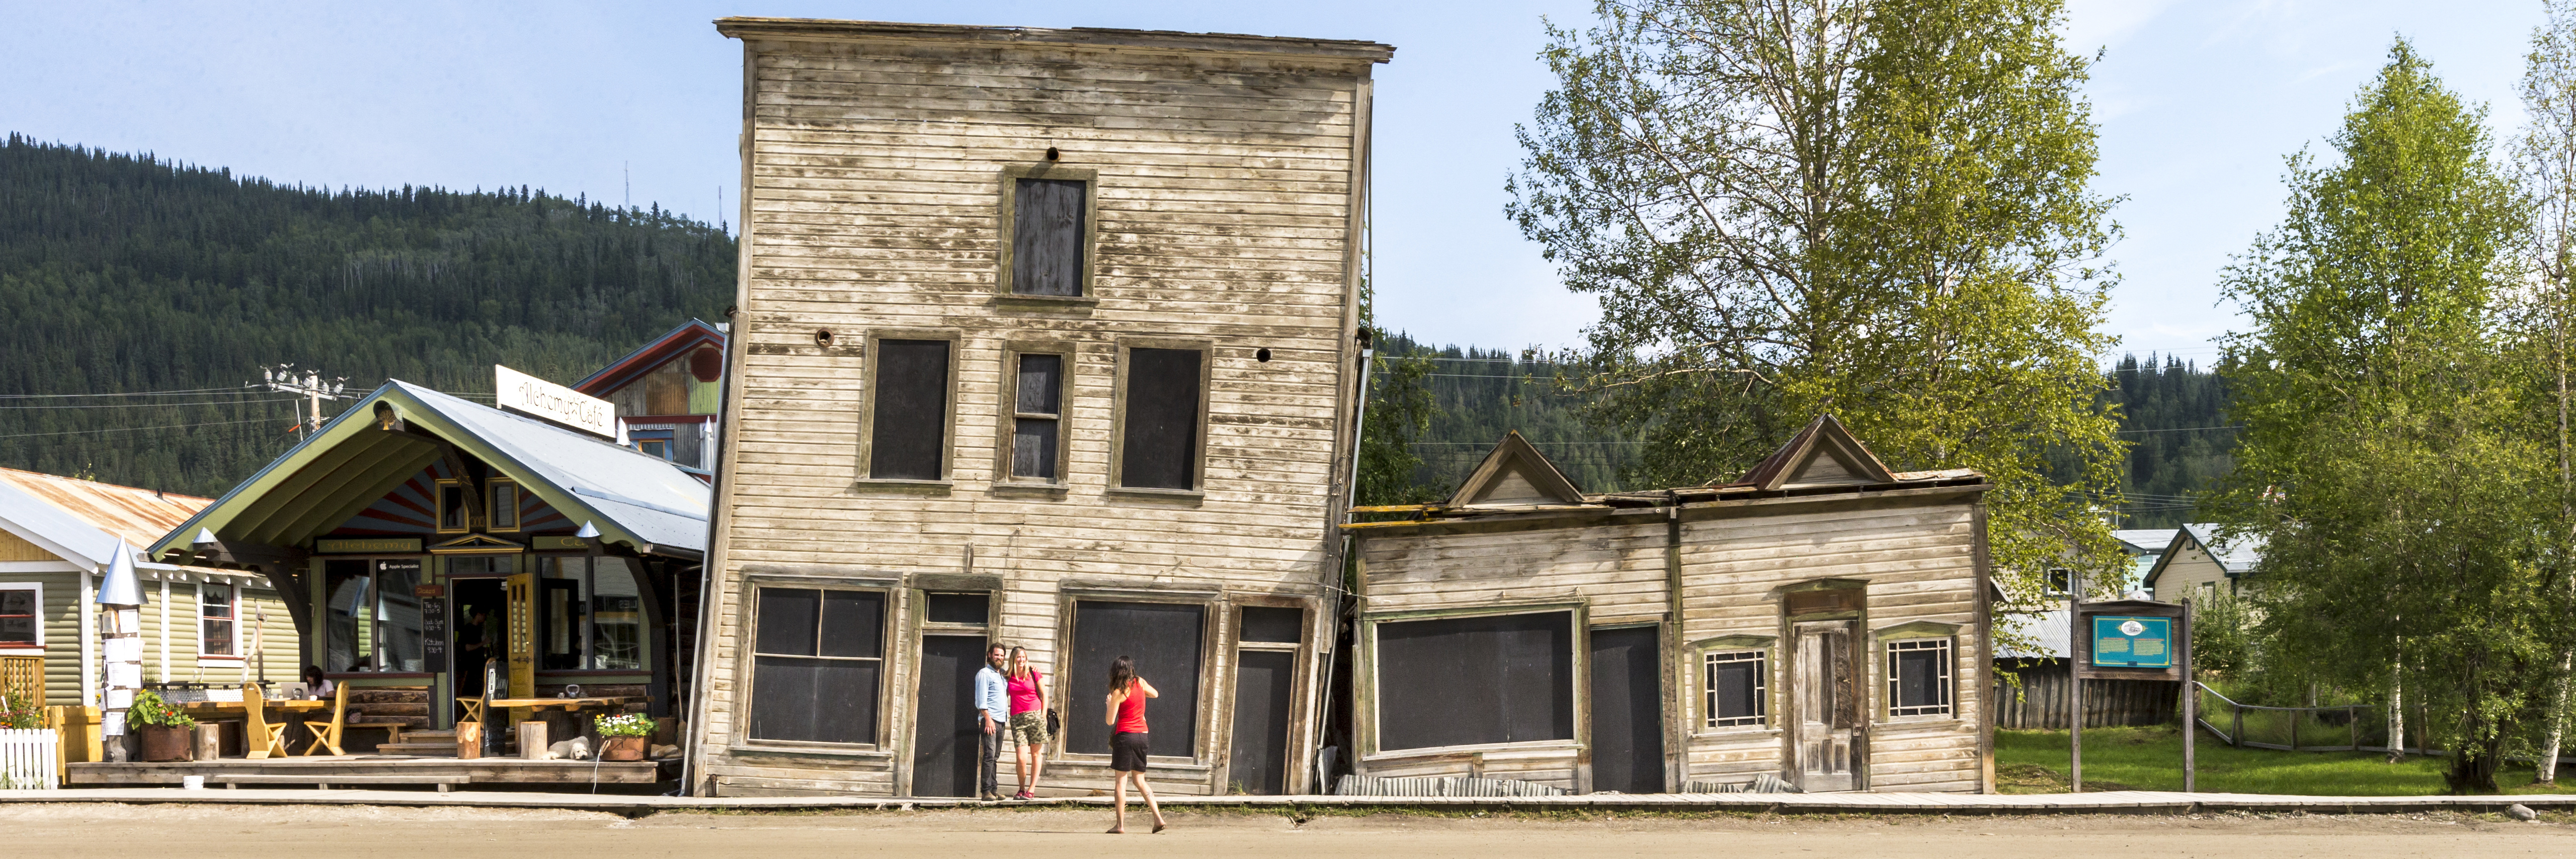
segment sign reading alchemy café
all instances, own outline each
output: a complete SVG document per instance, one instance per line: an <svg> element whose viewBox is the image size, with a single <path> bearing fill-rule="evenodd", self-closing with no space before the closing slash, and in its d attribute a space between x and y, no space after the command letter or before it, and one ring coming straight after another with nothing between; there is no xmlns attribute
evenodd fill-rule
<svg viewBox="0 0 2576 859"><path fill-rule="evenodd" d="M614 409L608 402L500 365L495 365L497 402L498 407L547 420L577 430L609 438L616 437Z"/></svg>

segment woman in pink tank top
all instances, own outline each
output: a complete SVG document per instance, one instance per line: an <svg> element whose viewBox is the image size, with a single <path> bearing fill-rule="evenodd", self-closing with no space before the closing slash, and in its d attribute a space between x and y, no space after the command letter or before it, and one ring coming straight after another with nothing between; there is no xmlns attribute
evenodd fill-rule
<svg viewBox="0 0 2576 859"><path fill-rule="evenodd" d="M1107 831L1111 834L1123 834L1126 815L1126 788L1130 781L1134 783L1155 819L1153 832L1159 833L1167 828L1167 823L1144 777L1149 747L1145 713L1147 700L1159 696L1154 687L1135 673L1133 659L1121 655L1112 663L1104 711L1104 724L1112 727L1111 749L1116 816L1115 825Z"/></svg>
<svg viewBox="0 0 2576 859"><path fill-rule="evenodd" d="M1044 675L1031 665L1024 648L1014 647L1010 650L1005 677L1010 709L1009 726L1015 738L1016 771L1020 788L1013 798L1021 800L1033 799L1042 769L1044 749L1052 738L1044 687Z"/></svg>

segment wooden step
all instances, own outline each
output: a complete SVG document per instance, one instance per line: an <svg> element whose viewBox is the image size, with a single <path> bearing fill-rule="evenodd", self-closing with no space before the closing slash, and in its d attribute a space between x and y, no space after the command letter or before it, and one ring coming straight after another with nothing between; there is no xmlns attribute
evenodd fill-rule
<svg viewBox="0 0 2576 859"><path fill-rule="evenodd" d="M375 747L375 753L389 755L404 755L426 757L456 757L458 749L455 740L451 737L442 742L407 742L399 744L380 744Z"/></svg>

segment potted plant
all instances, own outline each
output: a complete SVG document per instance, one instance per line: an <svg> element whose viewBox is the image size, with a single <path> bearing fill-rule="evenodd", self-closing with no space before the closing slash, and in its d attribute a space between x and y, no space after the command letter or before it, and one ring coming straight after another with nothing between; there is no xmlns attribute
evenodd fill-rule
<svg viewBox="0 0 2576 859"><path fill-rule="evenodd" d="M144 761L155 762L187 760L189 753L188 732L197 726L197 721L178 706L168 703L155 692L145 690L137 693L127 713L127 724L136 728L142 745L141 756Z"/></svg>
<svg viewBox="0 0 2576 859"><path fill-rule="evenodd" d="M622 714L594 718L594 732L603 740L599 755L602 760L619 761L639 761L644 759L648 740L655 728L654 721L641 714Z"/></svg>

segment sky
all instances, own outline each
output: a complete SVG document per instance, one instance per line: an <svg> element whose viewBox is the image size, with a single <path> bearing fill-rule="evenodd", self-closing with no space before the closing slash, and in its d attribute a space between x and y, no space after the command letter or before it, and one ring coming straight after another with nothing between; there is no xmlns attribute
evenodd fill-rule
<svg viewBox="0 0 2576 859"><path fill-rule="evenodd" d="M741 47L713 31L715 17L753 15L1051 27L1092 26L1376 40L1398 47L1393 63L1377 68L1374 263L1381 323L1428 342L1511 348L1572 346L1597 313L1591 300L1558 287L1552 267L1501 213L1522 154L1513 136L1552 82L1535 56L1546 40L1542 18L1573 27L1590 22L1588 3L1505 0L1451 4L1317 1L1294 3L737 2L296 4L0 1L0 131L161 157L289 182L332 187L521 186L720 219L737 203ZM2456 92L2488 105L2499 141L2522 122L2514 94L2539 0L2452 0L2440 3L2363 0L2072 0L2066 35L2070 51L2102 54L2087 93L2100 131L2099 192L2124 198L2112 213L2124 234L2107 259L2121 277L2105 327L2129 350L2212 360L2211 338L2243 323L2215 286L2223 265L2281 217L2284 156L2323 143L2399 34L2412 40Z"/></svg>

